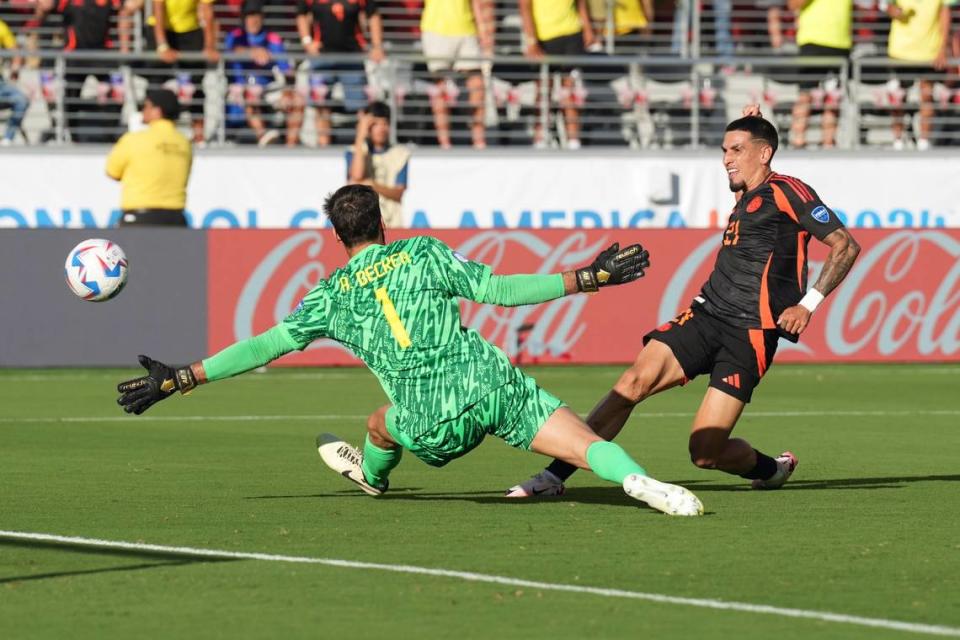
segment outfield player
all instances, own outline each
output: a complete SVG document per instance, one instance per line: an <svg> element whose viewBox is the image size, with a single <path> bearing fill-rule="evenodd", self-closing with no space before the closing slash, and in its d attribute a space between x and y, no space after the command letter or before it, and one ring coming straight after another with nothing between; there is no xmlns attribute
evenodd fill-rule
<svg viewBox="0 0 960 640"><path fill-rule="evenodd" d="M120 403L128 413L138 414L178 390L185 393L199 385L248 371L327 336L348 347L376 374L391 403L369 416L363 453L333 436L318 437L318 451L329 466L373 496L387 491L389 472L399 463L404 447L429 465L440 466L472 450L490 433L515 446L558 458L574 466L592 469L599 477L621 484L628 494L664 512L680 515L702 514L701 502L688 490L654 480L616 444L600 439L568 408L511 364L504 353L461 324L458 298L509 306L542 302L583 291L596 292L601 286L627 283L641 277L649 263L647 254L638 244L620 251L616 244L601 253L591 265L575 271L546 275L492 275L490 267L468 260L434 238L422 236L386 244L377 192L365 185L347 185L326 199L325 211L350 258L346 265L318 284L286 319L261 335L239 342L204 360L178 370L143 356L139 358L149 375L119 384Z"/></svg>
<svg viewBox="0 0 960 640"><path fill-rule="evenodd" d="M698 468L721 470L750 480L754 489L779 489L797 466L797 457L787 450L775 458L755 450L746 440L730 437L735 424L774 357L780 336L796 343L818 305L846 276L861 248L831 209L824 205L813 189L798 179L775 173L769 165L779 145L776 128L760 116L759 107L747 107L744 117L728 124L723 141L723 161L736 202L722 237L713 272L687 311L643 336L644 348L611 390L591 412L586 421L600 437L612 439L619 433L636 404L656 393L684 384L698 375L710 374L709 388L694 419L688 445L691 459ZM576 469L560 459L536 476L507 490L507 497L563 494L564 482ZM830 253L813 287L807 289L807 245L811 235L830 247Z"/></svg>

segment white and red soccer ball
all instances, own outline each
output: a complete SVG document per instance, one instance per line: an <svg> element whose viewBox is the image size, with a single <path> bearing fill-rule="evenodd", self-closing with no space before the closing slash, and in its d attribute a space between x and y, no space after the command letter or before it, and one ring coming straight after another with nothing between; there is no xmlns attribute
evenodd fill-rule
<svg viewBox="0 0 960 640"><path fill-rule="evenodd" d="M66 281L73 293L84 300L97 302L111 299L120 293L126 283L128 272L128 262L125 254L119 245L104 239L89 239L80 243L69 252L65 264Z"/></svg>

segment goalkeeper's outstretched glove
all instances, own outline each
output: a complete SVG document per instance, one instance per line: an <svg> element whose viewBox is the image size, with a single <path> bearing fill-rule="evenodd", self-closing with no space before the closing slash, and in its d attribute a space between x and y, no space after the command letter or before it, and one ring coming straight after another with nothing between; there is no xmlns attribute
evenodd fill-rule
<svg viewBox="0 0 960 640"><path fill-rule="evenodd" d="M168 397L178 390L185 394L198 385L190 366L177 369L143 355L139 355L138 359L140 363L147 371L147 375L122 382L116 388L121 394L117 401L127 413L141 414L154 404Z"/></svg>
<svg viewBox="0 0 960 640"><path fill-rule="evenodd" d="M617 285L631 282L644 276L644 270L650 266L649 254L640 244L634 244L620 251L619 243L615 243L599 254L591 265L576 270L576 275L578 290L584 292L597 292L600 286Z"/></svg>

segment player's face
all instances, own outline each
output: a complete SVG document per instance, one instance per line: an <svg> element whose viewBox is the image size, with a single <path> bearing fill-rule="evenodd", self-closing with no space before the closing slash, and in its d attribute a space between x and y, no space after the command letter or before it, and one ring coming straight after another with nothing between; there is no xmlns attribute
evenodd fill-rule
<svg viewBox="0 0 960 640"><path fill-rule="evenodd" d="M764 164L762 153L762 146L753 140L750 133L745 131L731 131L725 133L722 146L724 167L727 172L730 191L737 192L746 189L749 182L762 171Z"/></svg>

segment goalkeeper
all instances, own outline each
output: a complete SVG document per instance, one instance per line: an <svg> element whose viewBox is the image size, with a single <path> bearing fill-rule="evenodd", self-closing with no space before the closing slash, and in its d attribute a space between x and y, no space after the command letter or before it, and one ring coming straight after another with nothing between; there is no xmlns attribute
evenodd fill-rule
<svg viewBox="0 0 960 640"><path fill-rule="evenodd" d="M198 385L234 376L261 366L291 351L304 349L317 338L332 338L350 349L374 372L391 402L368 417L366 439L362 453L337 437L324 434L318 437L318 449L325 463L369 494L378 495L387 490L389 473L399 463L404 448L431 466L441 466L477 447L488 433L516 447L561 459L623 486L628 494L663 512L679 515L700 515L703 506L687 489L655 481L617 444L602 440L570 409L510 363L506 355L474 331L461 326L458 298L506 306L540 303L578 292L596 292L600 287L627 283L642 277L649 264L647 252L637 244L622 250L615 244L599 254L592 264L574 271L548 275L493 275L489 266L470 261L434 238L421 236L386 244L377 193L365 185L347 185L330 195L324 209L349 257L348 263L312 289L290 315L267 332L235 344L202 361L177 369L140 355L148 375L118 384L119 403L127 413L139 414L176 391L187 393Z"/></svg>

